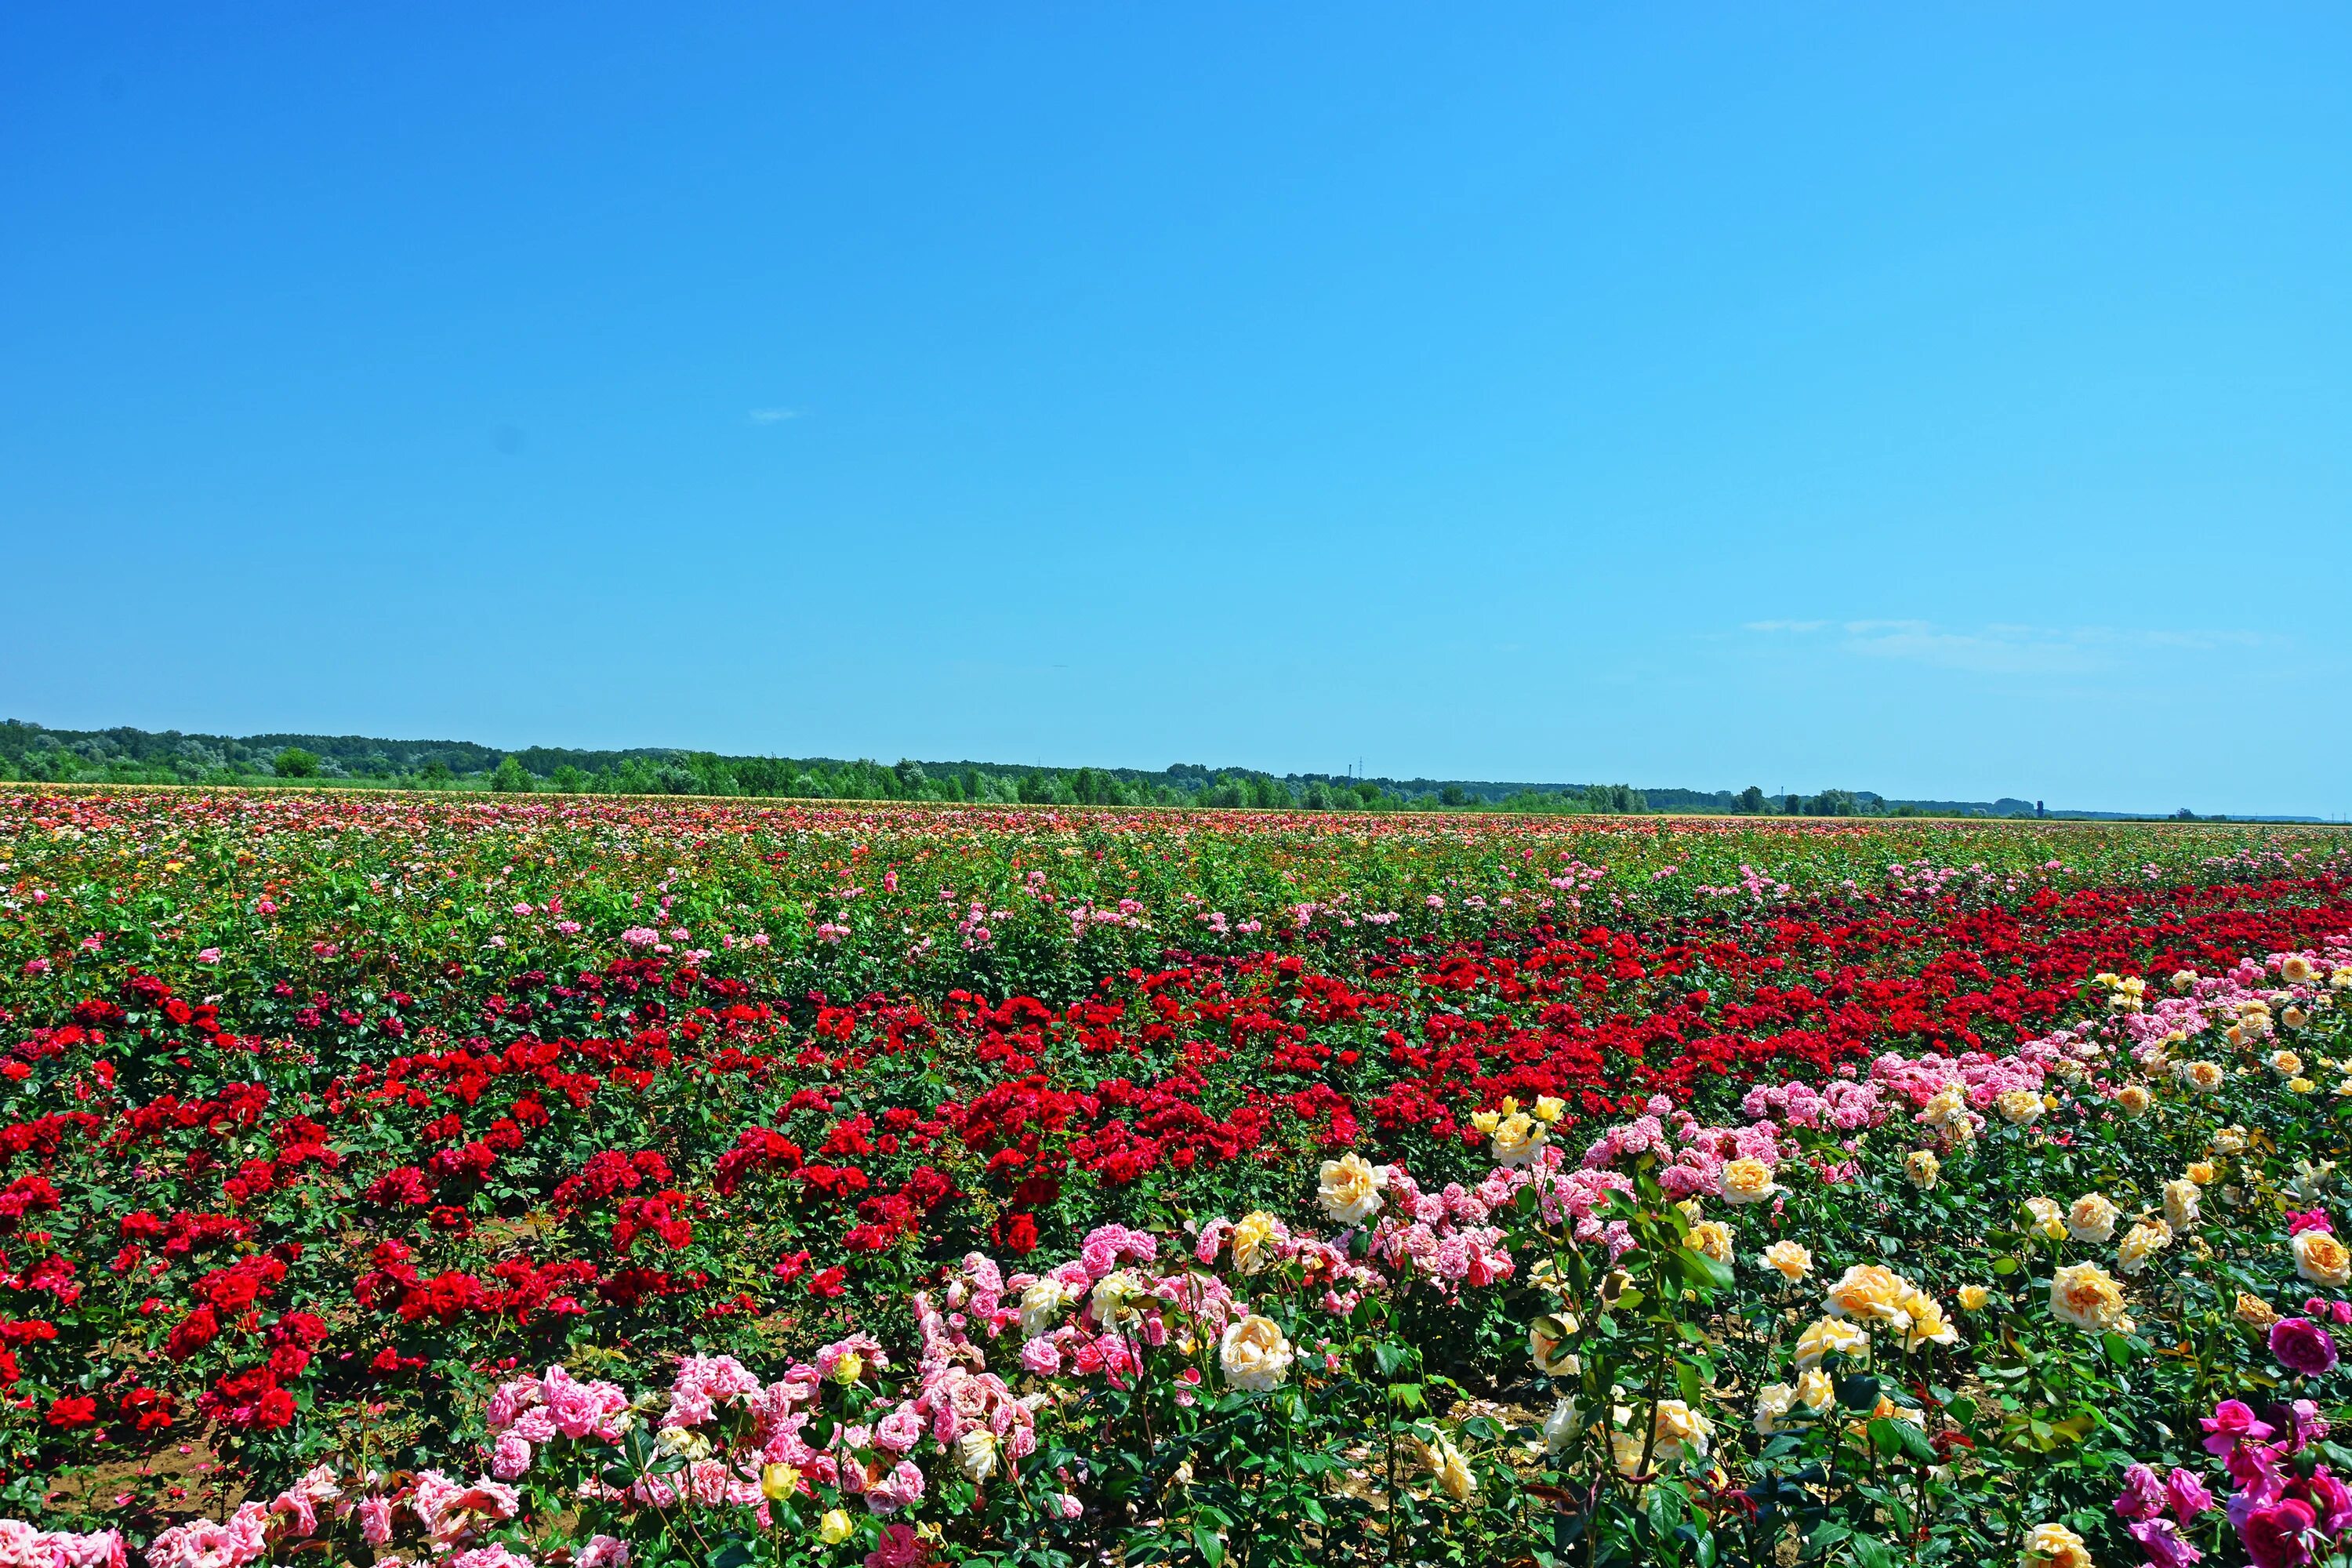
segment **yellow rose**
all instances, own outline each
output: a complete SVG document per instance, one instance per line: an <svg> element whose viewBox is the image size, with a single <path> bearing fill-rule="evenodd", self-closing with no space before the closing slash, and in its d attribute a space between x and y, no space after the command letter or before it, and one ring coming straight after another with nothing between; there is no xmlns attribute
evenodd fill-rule
<svg viewBox="0 0 2352 1568"><path fill-rule="evenodd" d="M851 1351L843 1353L836 1363L833 1374L835 1381L845 1385L860 1381L864 1368L864 1361L860 1353Z"/></svg>
<svg viewBox="0 0 2352 1568"><path fill-rule="evenodd" d="M1969 1284L1960 1287L1957 1294L1958 1302L1962 1310L1972 1311L1981 1310L1990 1300L1990 1294L1987 1288L1978 1284Z"/></svg>
<svg viewBox="0 0 2352 1568"><path fill-rule="evenodd" d="M782 1501L796 1495L800 1483L800 1472L793 1466L772 1463L763 1466L761 1479L761 1493L769 1501Z"/></svg>
<svg viewBox="0 0 2352 1568"><path fill-rule="evenodd" d="M1815 1368L1828 1354L1834 1352L1854 1357L1865 1352L1869 1342L1867 1333L1854 1323L1833 1317L1818 1320L1801 1334L1794 1352L1795 1363L1801 1368Z"/></svg>
<svg viewBox="0 0 2352 1568"><path fill-rule="evenodd" d="M1931 1097L1920 1112L1920 1121L1939 1131L1955 1131L1964 1138L1973 1132L1973 1125L1964 1092L1957 1087L1947 1087Z"/></svg>
<svg viewBox="0 0 2352 1568"><path fill-rule="evenodd" d="M2317 1086L2315 1081L2305 1077L2297 1076L2288 1079L2284 1087L2292 1093L2305 1095L2315 1092Z"/></svg>
<svg viewBox="0 0 2352 1568"><path fill-rule="evenodd" d="M1565 1111L1565 1101L1560 1097L1548 1096L1538 1096L1532 1109L1532 1113L1536 1120L1549 1126L1559 1121Z"/></svg>
<svg viewBox="0 0 2352 1568"><path fill-rule="evenodd" d="M1729 1264L1733 1258L1733 1237L1731 1230L1719 1221L1702 1220L1689 1227L1689 1243L1692 1247L1717 1263Z"/></svg>
<svg viewBox="0 0 2352 1568"><path fill-rule="evenodd" d="M2042 1195L2027 1199L2024 1205L2032 1221L2032 1228L2047 1239L2054 1241L2063 1240L2066 1236L2065 1212L2053 1201Z"/></svg>
<svg viewBox="0 0 2352 1568"><path fill-rule="evenodd" d="M2233 1310L2236 1320L2242 1323L2258 1329L2266 1330L2279 1321L2279 1314L2264 1301L2244 1291L2238 1291Z"/></svg>
<svg viewBox="0 0 2352 1568"><path fill-rule="evenodd" d="M1318 1196L1326 1215L1339 1224L1356 1225L1369 1219L1382 1206L1381 1192L1388 1181L1384 1170L1375 1168L1360 1155L1350 1152L1337 1160L1321 1163Z"/></svg>
<svg viewBox="0 0 2352 1568"><path fill-rule="evenodd" d="M1939 1304L1925 1293L1913 1289L1905 1297L1901 1305L1901 1317L1895 1324L1905 1349L1915 1352L1930 1343L1948 1345L1958 1342L1957 1330L1947 1319Z"/></svg>
<svg viewBox="0 0 2352 1568"><path fill-rule="evenodd" d="M1815 1413L1825 1410L1834 1403L1835 1395L1832 1381L1817 1365L1801 1370L1796 1386L1796 1402Z"/></svg>
<svg viewBox="0 0 2352 1568"><path fill-rule="evenodd" d="M2185 1060L2175 1064L2176 1078L2186 1086L2199 1092L2210 1093L2219 1089L2224 1081L2224 1071L2218 1064L2203 1060Z"/></svg>
<svg viewBox="0 0 2352 1568"><path fill-rule="evenodd" d="M1996 1103L2003 1118L2011 1124L2021 1126L2030 1125L2043 1113L2044 1107L2040 1095L2030 1089L2018 1089L2003 1092L1998 1098Z"/></svg>
<svg viewBox="0 0 2352 1568"><path fill-rule="evenodd" d="M1801 1280L1811 1272L1812 1266L1811 1255L1806 1247L1790 1240L1783 1239L1773 1243L1760 1254L1762 1263L1779 1272L1790 1282Z"/></svg>
<svg viewBox="0 0 2352 1568"><path fill-rule="evenodd" d="M2093 1562L2084 1539L2063 1525L2055 1522L2038 1525L2029 1534L2020 1559L2021 1568L2093 1568Z"/></svg>
<svg viewBox="0 0 2352 1568"><path fill-rule="evenodd" d="M1422 1461L1440 1486L1458 1501L1466 1501L1477 1489L1476 1480L1463 1455L1446 1437L1440 1435L1433 1444L1413 1439Z"/></svg>
<svg viewBox="0 0 2352 1568"><path fill-rule="evenodd" d="M1932 1190L1937 1184L1940 1174L1940 1162L1931 1151L1918 1150L1913 1152L1907 1156L1905 1166L1906 1177L1915 1187L1922 1191Z"/></svg>
<svg viewBox="0 0 2352 1568"><path fill-rule="evenodd" d="M2185 1174L2189 1181L2200 1187L2209 1185L2217 1179L2218 1172L2212 1163L2206 1162L2195 1162L2187 1166Z"/></svg>
<svg viewBox="0 0 2352 1568"><path fill-rule="evenodd" d="M1229 1384L1253 1392L1268 1392L1285 1382L1294 1358L1294 1350L1275 1321L1254 1313L1226 1327L1219 1342L1220 1364Z"/></svg>
<svg viewBox="0 0 2352 1568"><path fill-rule="evenodd" d="M848 1539L855 1530L847 1512L836 1508L825 1512L821 1519L818 1529L819 1537L826 1545L836 1545Z"/></svg>
<svg viewBox="0 0 2352 1568"><path fill-rule="evenodd" d="M2104 1194L2094 1192L2076 1199L2068 1211L2066 1223L2069 1235L2077 1241L2103 1245L2111 1238L2120 1211Z"/></svg>
<svg viewBox="0 0 2352 1568"><path fill-rule="evenodd" d="M2306 1230L2293 1237L2291 1244L2299 1275L2306 1281L2331 1289L2342 1289L2352 1280L2352 1253L2334 1236L2326 1231Z"/></svg>
<svg viewBox="0 0 2352 1568"><path fill-rule="evenodd" d="M1723 1167L1719 1179L1720 1192L1725 1200L1735 1205L1745 1205L1763 1201L1781 1190L1774 1181L1772 1169L1760 1161L1750 1158L1740 1158L1729 1162Z"/></svg>
<svg viewBox="0 0 2352 1568"><path fill-rule="evenodd" d="M1503 1165L1512 1167L1524 1165L1533 1161L1545 1144L1547 1134L1544 1127L1524 1112L1515 1112L1504 1118L1492 1131L1491 1157Z"/></svg>
<svg viewBox="0 0 2352 1568"><path fill-rule="evenodd" d="M1869 1321L1895 1321L1903 1315L1906 1298L1916 1293L1908 1281L1882 1265L1853 1265L1827 1288L1825 1305L1832 1316Z"/></svg>
<svg viewBox="0 0 2352 1568"><path fill-rule="evenodd" d="M2095 1263L2082 1262L2057 1269L2051 1286L2051 1307L2053 1313L2066 1322L2085 1330L2103 1331L2128 1324L2121 1286Z"/></svg>
<svg viewBox="0 0 2352 1568"><path fill-rule="evenodd" d="M1565 1349L1580 1326L1574 1316L1548 1314L1535 1319L1530 1325L1528 1335L1529 1354L1539 1373L1551 1377L1574 1376L1580 1369L1578 1357Z"/></svg>

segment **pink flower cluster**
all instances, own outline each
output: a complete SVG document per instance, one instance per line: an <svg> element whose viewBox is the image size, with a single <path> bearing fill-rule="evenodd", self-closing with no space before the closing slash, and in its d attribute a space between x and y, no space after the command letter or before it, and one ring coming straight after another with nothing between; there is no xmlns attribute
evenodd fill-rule
<svg viewBox="0 0 2352 1568"><path fill-rule="evenodd" d="M6 1568L125 1568L126 1552L119 1531L111 1530L85 1533L43 1531L22 1520L0 1520L0 1564Z"/></svg>

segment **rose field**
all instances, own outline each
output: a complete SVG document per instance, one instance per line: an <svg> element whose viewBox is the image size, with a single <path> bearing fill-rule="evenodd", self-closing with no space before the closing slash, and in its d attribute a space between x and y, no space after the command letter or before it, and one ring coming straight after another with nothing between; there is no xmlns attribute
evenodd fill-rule
<svg viewBox="0 0 2352 1568"><path fill-rule="evenodd" d="M2288 1564L2352 1561L2352 1432L2336 1335L2352 1333L2347 1123L2352 1093L2352 837L2325 827L891 807L666 799L21 789L0 808L0 1568L233 1568L273 1559L451 1568L1118 1563Z"/></svg>

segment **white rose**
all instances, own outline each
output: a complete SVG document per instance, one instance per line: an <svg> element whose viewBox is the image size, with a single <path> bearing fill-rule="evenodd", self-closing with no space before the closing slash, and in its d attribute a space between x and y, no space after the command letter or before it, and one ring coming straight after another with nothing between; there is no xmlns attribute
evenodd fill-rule
<svg viewBox="0 0 2352 1568"><path fill-rule="evenodd" d="M1220 1365L1230 1384L1252 1392L1269 1392L1285 1382L1295 1356L1292 1347L1273 1320L1254 1313L1226 1327L1219 1342Z"/></svg>

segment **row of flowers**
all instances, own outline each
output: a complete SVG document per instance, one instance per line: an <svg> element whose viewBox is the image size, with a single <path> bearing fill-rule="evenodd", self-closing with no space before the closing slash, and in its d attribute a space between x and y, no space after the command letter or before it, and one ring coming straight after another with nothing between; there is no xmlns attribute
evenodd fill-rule
<svg viewBox="0 0 2352 1568"><path fill-rule="evenodd" d="M2352 1511L2330 1433L2340 1394L2335 1330L2351 1322L2351 1253L2336 1235L2333 1163L2344 1153L2344 1010L2352 952L2340 942L2200 974L2095 976L2083 1019L2000 1053L1883 1055L1864 1077L1756 1087L1727 1122L1665 1099L1570 1140L1562 1100L1503 1100L1470 1120L1485 1159L1475 1181L1437 1182L1349 1152L1323 1160L1309 1206L1152 1226L1105 1221L1051 1268L977 1250L930 1268L898 1308L764 1376L758 1357L684 1350L663 1387L639 1395L576 1363L481 1373L443 1449L473 1464L405 1470L341 1444L269 1500L159 1531L145 1550L153 1568L230 1568L330 1537L460 1568L702 1558L718 1549L903 1566L1029 1550L1212 1562L1368 1561L1405 1552L1583 1561L1760 1562L1795 1547L1865 1563L1965 1553L2081 1568L2122 1548L2170 1566L2214 1556L2295 1568L2338 1549ZM84 1563L121 1556L120 1535L5 1526L27 1562ZM1474 1347L1507 1323L1513 1348L1483 1358Z"/></svg>

